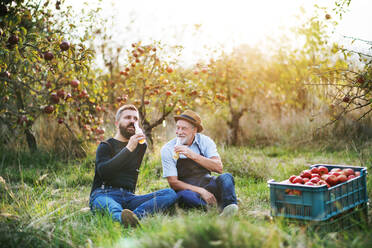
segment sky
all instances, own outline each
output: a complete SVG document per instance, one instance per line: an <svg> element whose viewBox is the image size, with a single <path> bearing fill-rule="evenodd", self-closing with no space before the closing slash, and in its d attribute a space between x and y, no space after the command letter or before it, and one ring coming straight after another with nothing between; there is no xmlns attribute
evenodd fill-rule
<svg viewBox="0 0 372 248"><path fill-rule="evenodd" d="M89 5L84 5L82 0L66 0L66 4L71 4L75 9L90 8L98 5L102 7L101 16L113 18L114 24L110 30L113 34L112 43L127 46L134 42L141 40L145 43L160 39L164 44L175 45L181 45L185 48L182 53L182 60L192 62L207 52L206 48L223 48L227 50L240 44L261 45L269 38L276 39L291 27L299 23L295 15L300 15L302 20L313 12L314 3L328 8L331 15L335 0L228 0L137 0L133 1L123 0L106 0L100 3L96 0L89 0ZM370 26L372 19L370 12L372 8L372 0L352 0L348 10L343 16L333 34L333 39L341 39L346 42L343 36L350 36L365 40L372 41L372 30ZM360 51L365 51L369 48L364 42L355 42L351 48ZM305 10L306 14L301 14L300 9L301 5ZM338 19L333 15L332 20Z"/></svg>

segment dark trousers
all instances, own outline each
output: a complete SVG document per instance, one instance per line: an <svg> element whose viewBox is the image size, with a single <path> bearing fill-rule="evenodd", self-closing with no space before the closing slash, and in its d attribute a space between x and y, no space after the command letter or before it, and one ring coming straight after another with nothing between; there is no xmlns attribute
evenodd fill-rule
<svg viewBox="0 0 372 248"><path fill-rule="evenodd" d="M230 204L237 204L237 201L235 191L235 185L233 176L229 173L225 173L215 178L213 177L207 185L203 187L210 192L215 196L219 207L222 209ZM182 190L177 192L178 200L179 205L184 208L206 208L207 204L201 197L199 194L190 190Z"/></svg>

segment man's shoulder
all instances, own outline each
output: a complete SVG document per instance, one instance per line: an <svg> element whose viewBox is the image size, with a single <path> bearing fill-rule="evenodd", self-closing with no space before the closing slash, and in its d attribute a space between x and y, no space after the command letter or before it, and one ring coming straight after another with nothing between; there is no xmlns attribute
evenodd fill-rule
<svg viewBox="0 0 372 248"><path fill-rule="evenodd" d="M162 154L169 151L169 150L173 150L173 148L175 144L175 139L172 139L162 146L161 150L161 154Z"/></svg>
<svg viewBox="0 0 372 248"><path fill-rule="evenodd" d="M214 143L214 142L209 136L199 133L195 134L197 135L197 139L200 144L201 144L208 143L206 144Z"/></svg>

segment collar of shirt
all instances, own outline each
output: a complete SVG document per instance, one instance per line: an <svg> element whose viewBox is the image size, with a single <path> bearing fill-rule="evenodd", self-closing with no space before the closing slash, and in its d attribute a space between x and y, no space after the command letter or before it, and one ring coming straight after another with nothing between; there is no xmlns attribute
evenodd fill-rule
<svg viewBox="0 0 372 248"><path fill-rule="evenodd" d="M196 145L199 147L200 147L200 137L199 133L196 133L195 138L194 136L194 140L190 147L195 144Z"/></svg>

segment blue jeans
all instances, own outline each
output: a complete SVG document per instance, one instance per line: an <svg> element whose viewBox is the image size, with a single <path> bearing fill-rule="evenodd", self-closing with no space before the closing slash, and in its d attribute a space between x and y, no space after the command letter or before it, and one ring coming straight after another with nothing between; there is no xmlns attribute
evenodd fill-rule
<svg viewBox="0 0 372 248"><path fill-rule="evenodd" d="M237 200L235 192L235 185L233 176L229 173L224 173L217 177L212 179L204 188L213 194L216 198L219 207L222 209L230 204L237 204ZM204 208L208 205L201 197L199 194L190 190L177 191L179 205L186 208Z"/></svg>
<svg viewBox="0 0 372 248"><path fill-rule="evenodd" d="M134 193L118 188L104 188L106 189L97 188L91 193L89 204L92 211L94 212L97 210L102 211L107 210L112 216L113 220L121 222L121 213L123 209L128 209L134 212L139 219L140 219L147 215L166 210L170 207L175 203L177 199L177 195L174 190L170 189L164 189L151 193L144 195L135 195Z"/></svg>

